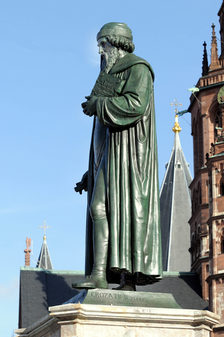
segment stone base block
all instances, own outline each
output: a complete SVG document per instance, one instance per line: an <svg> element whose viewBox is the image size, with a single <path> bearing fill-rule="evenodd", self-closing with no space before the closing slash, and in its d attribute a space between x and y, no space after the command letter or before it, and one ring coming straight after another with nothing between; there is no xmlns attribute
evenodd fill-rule
<svg viewBox="0 0 224 337"><path fill-rule="evenodd" d="M100 337L209 337L214 325L218 324L219 320L217 315L208 311L161 308L156 308L104 305L82 304L73 304L71 303L48 308L50 313L48 318L37 324L20 332L16 331L20 337Z"/></svg>

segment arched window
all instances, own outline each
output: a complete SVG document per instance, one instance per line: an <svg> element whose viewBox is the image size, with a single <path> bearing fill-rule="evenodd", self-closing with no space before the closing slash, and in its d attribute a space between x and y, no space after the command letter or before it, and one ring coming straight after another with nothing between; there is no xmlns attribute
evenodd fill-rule
<svg viewBox="0 0 224 337"><path fill-rule="evenodd" d="M192 206L192 211L195 212L197 208L197 191L195 190L193 191Z"/></svg>
<svg viewBox="0 0 224 337"><path fill-rule="evenodd" d="M203 141L203 134L202 121L202 117L200 117L198 125L198 136L199 134L198 147L199 161L199 165L200 167L204 166L204 158ZM198 115L200 115L199 113L201 112L198 112Z"/></svg>
<svg viewBox="0 0 224 337"><path fill-rule="evenodd" d="M221 237L221 254L224 254L224 231Z"/></svg>
<svg viewBox="0 0 224 337"><path fill-rule="evenodd" d="M215 138L214 140L215 142L220 141L220 137L222 136L222 115L221 110L218 109L215 115L214 132Z"/></svg>
<svg viewBox="0 0 224 337"><path fill-rule="evenodd" d="M220 180L220 195L223 196L224 196L224 176L222 176L222 178Z"/></svg>
<svg viewBox="0 0 224 337"><path fill-rule="evenodd" d="M222 115L221 110L217 110L215 117L215 127L218 128L222 128Z"/></svg>
<svg viewBox="0 0 224 337"><path fill-rule="evenodd" d="M202 201L201 189L201 185L199 181L198 186L198 197L199 205L201 205Z"/></svg>

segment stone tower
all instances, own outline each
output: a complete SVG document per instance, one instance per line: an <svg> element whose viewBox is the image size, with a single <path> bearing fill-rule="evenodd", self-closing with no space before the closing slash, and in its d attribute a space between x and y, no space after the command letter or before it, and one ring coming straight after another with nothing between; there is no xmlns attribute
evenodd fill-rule
<svg viewBox="0 0 224 337"><path fill-rule="evenodd" d="M220 21L221 49L221 56L218 55L217 39L214 25L212 25L211 58L210 66L208 63L206 43L204 43L204 51L202 69L202 76L198 81L195 92L191 96L189 109L192 117L192 129L194 153L194 177L190 186L192 201L192 215L189 221L191 229L191 269L199 274L201 279L203 298L209 301L209 309L220 315L222 324L215 332L215 336L224 336L224 0L218 13Z"/></svg>

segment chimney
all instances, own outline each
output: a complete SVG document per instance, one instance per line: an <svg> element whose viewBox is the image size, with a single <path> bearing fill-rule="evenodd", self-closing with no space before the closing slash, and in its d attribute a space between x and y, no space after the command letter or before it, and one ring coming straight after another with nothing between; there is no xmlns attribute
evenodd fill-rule
<svg viewBox="0 0 224 337"><path fill-rule="evenodd" d="M30 255L31 251L30 246L31 248L31 238L28 238L27 236L26 241L26 249L24 250L25 256L25 267L29 267L30 265Z"/></svg>

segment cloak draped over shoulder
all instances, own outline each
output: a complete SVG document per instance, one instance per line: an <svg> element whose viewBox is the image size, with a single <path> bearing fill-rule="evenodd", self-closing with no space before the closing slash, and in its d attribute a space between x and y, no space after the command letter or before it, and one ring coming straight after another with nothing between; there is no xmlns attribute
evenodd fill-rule
<svg viewBox="0 0 224 337"><path fill-rule="evenodd" d="M86 236L86 276L91 274L93 262L93 244L92 240L93 234L92 221L89 213L89 209L94 183L94 162L93 143L96 121L96 117L105 127L105 145L101 155L104 160L104 174L106 189L106 204L109 227L109 242L107 268L109 280L116 283L116 275L125 270L133 274L141 272L143 284L150 283L149 278L160 279L162 272L161 254L159 198L157 158L157 147L155 125L153 83L154 77L151 67L146 61L132 54L128 53L115 64L108 74L101 72L94 87L91 95L97 96L96 105L96 116L94 122L89 164L87 221Z"/></svg>

